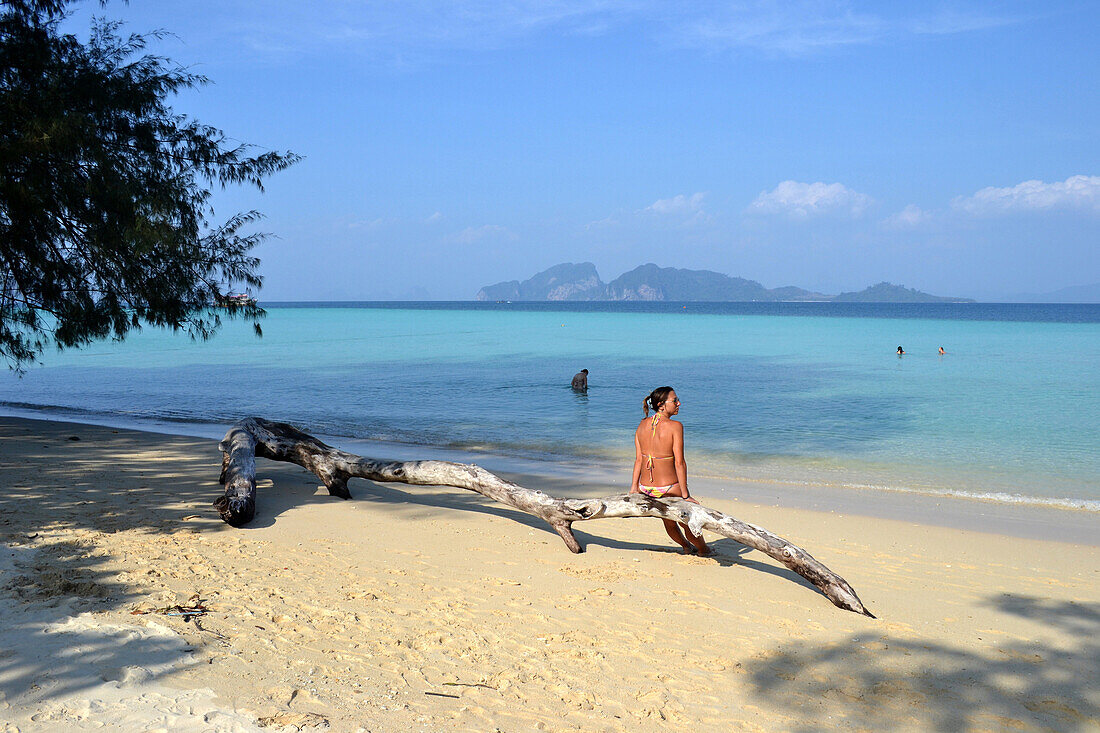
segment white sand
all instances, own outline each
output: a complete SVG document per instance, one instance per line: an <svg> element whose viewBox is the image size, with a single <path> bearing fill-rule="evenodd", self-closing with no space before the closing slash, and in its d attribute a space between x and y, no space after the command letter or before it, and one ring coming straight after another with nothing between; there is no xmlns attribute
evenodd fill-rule
<svg viewBox="0 0 1100 733"><path fill-rule="evenodd" d="M122 729L247 730L267 717L302 725L326 720L331 730L668 730L684 725L721 730L1084 730L1100 726L1100 547L729 501L705 503L790 538L847 578L879 621L841 611L787 569L726 539L715 542L717 558L690 558L671 553L659 522L608 520L575 525L588 553L573 556L541 522L460 490L381 485L352 481L353 501L330 499L313 476L296 467L260 461L260 513L249 528L234 530L221 523L210 503L218 494L219 454L211 441L4 418L0 422L0 537L7 546L0 589L0 718L20 730L63 730L103 723ZM178 617L130 614L183 602L197 592L212 610L197 626Z"/></svg>
<svg viewBox="0 0 1100 733"><path fill-rule="evenodd" d="M7 721L5 730L78 731L99 729L107 722L118 729L139 731L194 731L201 720L203 730L231 733L259 730L254 716L225 710L210 689L182 690L166 685L162 680L200 662L182 635L155 621L119 624L105 621L102 613L78 612L73 607L79 604L61 574L51 573L52 559L37 550L18 545L6 545L0 552L0 575L4 580L5 592L0 605L3 621L0 636L0 720Z"/></svg>

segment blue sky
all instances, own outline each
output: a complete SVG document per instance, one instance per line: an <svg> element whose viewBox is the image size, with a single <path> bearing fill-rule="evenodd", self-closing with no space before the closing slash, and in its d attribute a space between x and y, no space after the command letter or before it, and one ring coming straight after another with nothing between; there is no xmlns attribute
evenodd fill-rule
<svg viewBox="0 0 1100 733"><path fill-rule="evenodd" d="M529 276L560 261L593 261L606 281L641 263L715 270L775 287L790 284L832 293L886 280L935 293L986 298L1100 282L1100 4L1092 2L661 2L646 0L512 0L508 2L254 2L191 0L184 2L85 3L69 23L81 28L91 12L126 21L131 32L163 28L175 33L154 49L213 79L213 85L180 96L175 107L246 142L305 155L301 164L270 179L264 194L244 189L218 194L218 214L256 207L267 215L262 228L278 236L260 246L265 300L471 298L481 285Z"/></svg>

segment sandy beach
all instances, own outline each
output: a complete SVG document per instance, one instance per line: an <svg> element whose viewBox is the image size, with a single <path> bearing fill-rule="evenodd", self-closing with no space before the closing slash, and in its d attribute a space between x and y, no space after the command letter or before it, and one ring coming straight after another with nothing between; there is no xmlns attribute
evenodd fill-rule
<svg viewBox="0 0 1100 733"><path fill-rule="evenodd" d="M573 556L542 522L462 490L351 482L352 501L330 498L314 476L295 466L259 461L259 512L249 528L232 529L214 511L220 460L215 441L84 425L1 418L0 431L0 731L119 729L184 731L329 730L661 731L693 726L713 730L1100 730L1100 546L1079 539L1096 516L1066 511L1075 543L763 503L708 500L702 488L693 490L705 504L769 529L805 548L849 581L878 620L840 611L804 580L759 553L719 538L711 559L676 555L656 520L588 521L574 528L588 552ZM210 611L192 619L165 610L197 599ZM577 496L619 493L622 485L571 486Z"/></svg>

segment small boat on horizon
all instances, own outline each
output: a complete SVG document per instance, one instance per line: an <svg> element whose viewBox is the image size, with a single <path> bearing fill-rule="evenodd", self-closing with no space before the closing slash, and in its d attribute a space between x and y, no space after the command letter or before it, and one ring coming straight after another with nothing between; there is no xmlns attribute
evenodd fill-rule
<svg viewBox="0 0 1100 733"><path fill-rule="evenodd" d="M215 296L215 305L219 307L235 307L247 305L256 305L256 298L247 293L225 293L227 294Z"/></svg>

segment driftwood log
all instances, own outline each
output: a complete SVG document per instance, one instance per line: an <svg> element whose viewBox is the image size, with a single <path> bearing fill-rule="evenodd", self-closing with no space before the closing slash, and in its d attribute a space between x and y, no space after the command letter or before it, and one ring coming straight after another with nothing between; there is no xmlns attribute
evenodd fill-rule
<svg viewBox="0 0 1100 733"><path fill-rule="evenodd" d="M639 493L591 499L571 499L559 498L509 482L476 465L432 460L414 461L377 461L340 451L285 423L247 417L231 427L219 445L223 455L221 478L225 493L214 502L223 519L232 526L242 526L254 517L256 504L255 457L299 464L319 477L331 495L346 499L351 497L346 483L353 476L379 482L397 482L414 485L447 486L474 491L488 498L543 519L552 526L572 553L584 552L571 528L572 522L608 518L651 517L672 520L688 526L695 534L708 531L734 540L774 558L818 587L837 607L872 617L849 584L804 550L762 528L692 502L676 498L653 499Z"/></svg>

